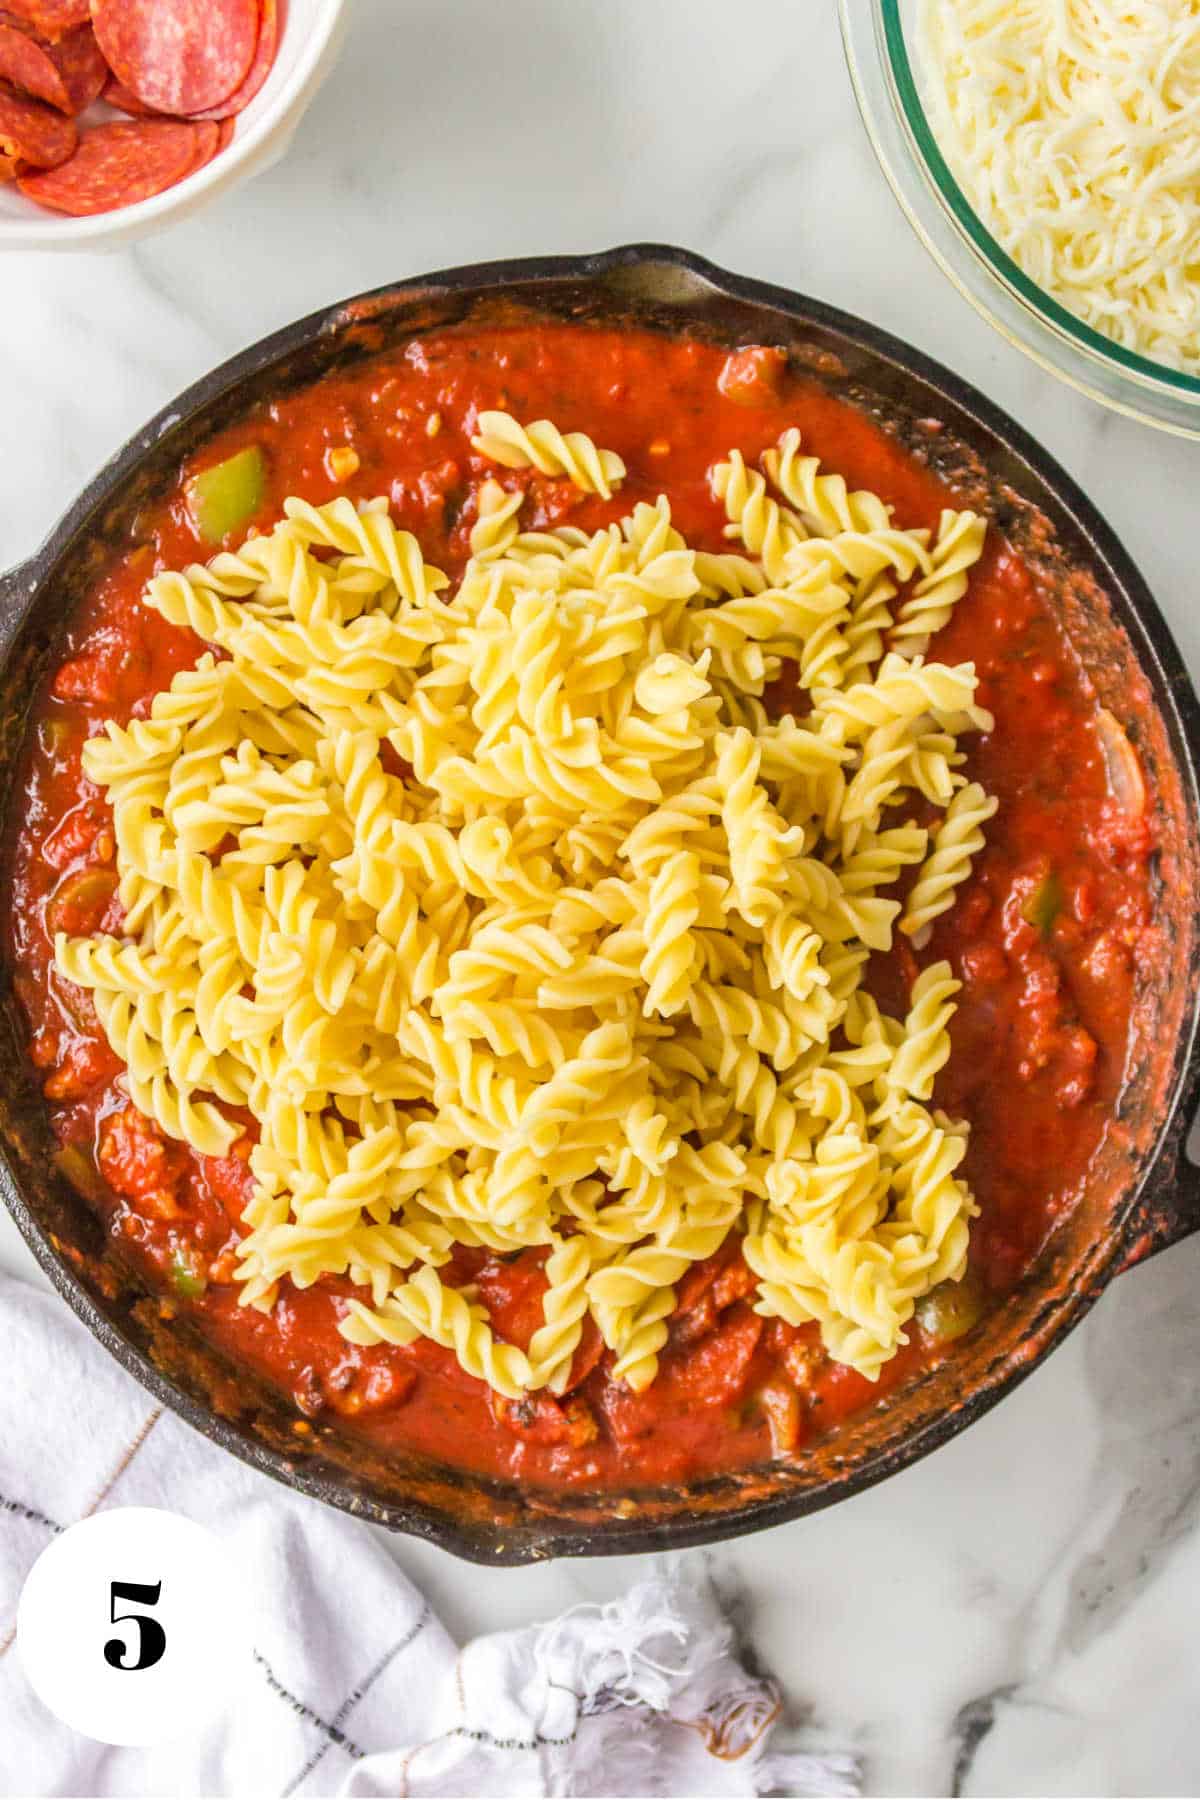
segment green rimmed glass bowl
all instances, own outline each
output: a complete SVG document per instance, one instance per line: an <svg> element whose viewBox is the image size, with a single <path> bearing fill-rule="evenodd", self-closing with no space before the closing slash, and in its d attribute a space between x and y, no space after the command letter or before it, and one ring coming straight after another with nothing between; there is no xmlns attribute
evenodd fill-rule
<svg viewBox="0 0 1200 1800"><path fill-rule="evenodd" d="M924 246L958 289L1003 336L1063 381L1114 410L1179 435L1200 438L1200 380L1136 354L1102 336L1031 281L983 225L943 159L922 99L915 46L918 0L839 0L843 39L851 78L872 146L899 203Z"/></svg>

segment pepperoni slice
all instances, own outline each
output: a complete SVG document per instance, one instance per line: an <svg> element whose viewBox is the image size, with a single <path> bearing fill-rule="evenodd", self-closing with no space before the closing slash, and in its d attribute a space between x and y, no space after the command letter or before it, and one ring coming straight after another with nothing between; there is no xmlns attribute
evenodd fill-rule
<svg viewBox="0 0 1200 1800"><path fill-rule="evenodd" d="M197 155L197 128L188 122L170 120L120 121L98 126L84 135L74 156L54 170L18 177L19 188L32 201L73 216L89 216L133 205L165 190L190 172Z"/></svg>
<svg viewBox="0 0 1200 1800"><path fill-rule="evenodd" d="M74 123L38 100L24 98L0 86L0 153L42 169L50 169L71 157L78 141Z"/></svg>
<svg viewBox="0 0 1200 1800"><path fill-rule="evenodd" d="M216 107L233 94L247 76L259 39L260 0L91 0L92 23L102 52L117 79L148 108L176 115L201 112Z"/></svg>
<svg viewBox="0 0 1200 1800"><path fill-rule="evenodd" d="M243 112L262 88L274 63L278 42L279 21L277 0L261 0L261 20L257 47L248 72L237 90L218 106L190 115L196 118L227 119Z"/></svg>
<svg viewBox="0 0 1200 1800"><path fill-rule="evenodd" d="M103 100L115 109L133 117L162 117L152 108L148 107L111 74L102 92Z"/></svg>
<svg viewBox="0 0 1200 1800"><path fill-rule="evenodd" d="M72 113L77 114L83 111L99 97L108 78L109 72L91 27L87 24L66 36L50 48L49 54L54 58L67 92Z"/></svg>
<svg viewBox="0 0 1200 1800"><path fill-rule="evenodd" d="M194 121L198 136L197 157L187 175L194 174L230 143L234 135L235 121L231 118L219 122L202 120ZM115 82L110 82L103 95L108 103L137 117L160 117L164 115L152 114Z"/></svg>
<svg viewBox="0 0 1200 1800"><path fill-rule="evenodd" d="M194 124L193 128L196 133L197 141L192 163L186 173L188 177L205 166L216 154L221 145L221 132L219 122L203 120Z"/></svg>
<svg viewBox="0 0 1200 1800"><path fill-rule="evenodd" d="M18 165L17 159L3 152L0 152L0 186L15 180Z"/></svg>
<svg viewBox="0 0 1200 1800"><path fill-rule="evenodd" d="M101 96L108 104L132 117L161 118L165 115L158 114L146 107L114 78L110 78ZM221 119L217 151L224 149L232 140L235 134L236 120L232 115ZM200 114L194 122L203 123L206 116Z"/></svg>
<svg viewBox="0 0 1200 1800"><path fill-rule="evenodd" d="M52 43L41 43L28 25L11 15L0 11L0 75L31 96L42 99L70 116L81 112L98 97L109 75L89 24Z"/></svg>
<svg viewBox="0 0 1200 1800"><path fill-rule="evenodd" d="M89 0L6 0L6 10L24 21L43 38L54 42L89 21Z"/></svg>
<svg viewBox="0 0 1200 1800"><path fill-rule="evenodd" d="M0 76L28 95L42 100L67 113L72 111L64 82L47 46L40 44L24 23L0 12Z"/></svg>

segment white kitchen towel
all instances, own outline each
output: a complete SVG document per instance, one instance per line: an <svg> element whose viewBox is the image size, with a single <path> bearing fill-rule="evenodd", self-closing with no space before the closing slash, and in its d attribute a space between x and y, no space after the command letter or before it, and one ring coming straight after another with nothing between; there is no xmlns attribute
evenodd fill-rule
<svg viewBox="0 0 1200 1800"><path fill-rule="evenodd" d="M0 1793L47 1796L449 1796L854 1794L860 1790L853 1756L777 1750L770 1741L781 1703L774 1681L748 1668L699 1557L661 1566L608 1606L580 1606L549 1623L479 1638L460 1650L367 1526L291 1493L221 1452L155 1403L89 1336L60 1299L0 1275ZM185 1514L219 1533L259 1584L260 1620L251 1676L224 1714L190 1736L147 1749L107 1748L62 1726L36 1698L22 1672L14 1642L16 1609L24 1577L53 1534L101 1507L152 1505Z"/></svg>

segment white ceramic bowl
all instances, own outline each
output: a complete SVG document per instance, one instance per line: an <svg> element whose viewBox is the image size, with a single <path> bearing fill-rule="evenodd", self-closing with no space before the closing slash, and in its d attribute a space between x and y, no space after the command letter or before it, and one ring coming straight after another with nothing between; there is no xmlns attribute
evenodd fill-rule
<svg viewBox="0 0 1200 1800"><path fill-rule="evenodd" d="M285 0L282 10L283 25L274 65L264 86L246 110L236 118L232 141L197 173L147 201L106 214L77 219L52 212L26 199L13 184L0 185L0 248L94 248L123 243L150 234L204 206L217 195L275 162L286 150L299 121L334 62L347 20L349 0ZM98 104L84 118L118 116Z"/></svg>

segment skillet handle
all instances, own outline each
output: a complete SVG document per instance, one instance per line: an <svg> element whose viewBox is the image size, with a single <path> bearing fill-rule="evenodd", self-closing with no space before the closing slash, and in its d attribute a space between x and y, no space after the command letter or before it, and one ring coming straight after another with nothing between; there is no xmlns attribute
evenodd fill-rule
<svg viewBox="0 0 1200 1800"><path fill-rule="evenodd" d="M0 655L6 655L12 645L24 615L34 584L34 563L29 561L0 572Z"/></svg>
<svg viewBox="0 0 1200 1800"><path fill-rule="evenodd" d="M1200 1167L1188 1158L1187 1147L1195 1121L1190 1111L1183 1108L1160 1155L1158 1167L1141 1195L1137 1208L1126 1229L1126 1254L1120 1266L1122 1271L1135 1266L1160 1251L1200 1230Z"/></svg>

